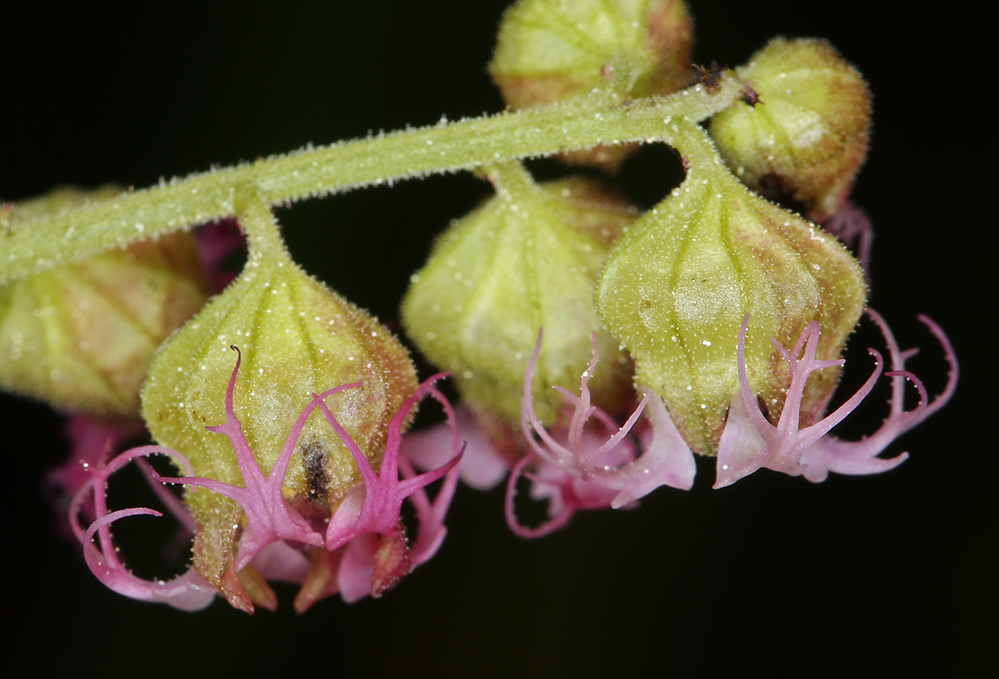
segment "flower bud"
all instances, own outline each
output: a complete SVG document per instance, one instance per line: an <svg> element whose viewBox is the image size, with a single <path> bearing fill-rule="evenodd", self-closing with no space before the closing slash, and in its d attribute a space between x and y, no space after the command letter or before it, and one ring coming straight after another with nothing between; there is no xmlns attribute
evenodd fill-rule
<svg viewBox="0 0 999 679"><path fill-rule="evenodd" d="M588 93L612 77L611 88L623 98L668 94L689 85L691 78L689 66L692 41L692 19L683 0L640 0L636 2L521 0L505 12L499 31L497 46L488 70L510 108L519 109L551 103ZM591 163L615 170L626 154L626 147L603 147L565 154L570 162Z"/></svg>
<svg viewBox="0 0 999 679"><path fill-rule="evenodd" d="M176 232L131 244L126 248L98 254L9 282L0 288L0 383L6 389L40 399L57 408L104 415L138 415L140 386L158 345L206 302L207 296L194 239L189 233ZM7 215L10 222L59 213L62 209L119 194L118 187L106 187L89 194L72 188L58 189L45 196L19 204Z"/></svg>
<svg viewBox="0 0 999 679"><path fill-rule="evenodd" d="M745 354L749 383L775 417L782 410L788 371L771 337L789 347L810 321L820 322L823 332L817 353L821 360L838 357L864 306L866 289L859 265L837 241L813 225L751 193L722 167L701 137L708 157L699 161L691 155L686 181L658 206L644 215L613 248L596 289L597 306L610 331L622 341L636 363L636 383L650 388L662 397L676 426L696 453L715 454L729 404L739 391L737 347L741 323L749 313L749 329ZM810 380L801 409L803 423L821 416L839 373L828 369Z"/></svg>
<svg viewBox="0 0 999 679"><path fill-rule="evenodd" d="M415 275L402 307L402 319L408 334L432 362L453 373L463 398L470 407L512 423L519 423L525 371L540 327L544 326L546 349L539 364L534 385L535 403L541 418L550 422L562 401L552 385L578 383L580 366L588 364L592 350L591 333L598 332L601 355L607 367L590 383L597 404L619 403L628 382L625 360L616 340L603 331L593 303L593 285L610 245L637 215L636 211L598 183L578 178L538 185L518 163L489 171L498 192L468 216L456 222L439 238L425 267Z"/></svg>
<svg viewBox="0 0 999 679"><path fill-rule="evenodd" d="M378 322L302 271L288 256L269 209L255 193L245 192L236 196L240 223L248 235L249 258L241 275L182 329L155 358L142 394L142 414L157 443L182 452L191 462L194 476L240 486L244 485L236 454L227 436L205 428L227 423L226 396L235 361L231 345L239 348L242 360L239 378L233 385L233 407L257 464L267 473L275 465L292 425L317 394L335 386L361 382L361 387L342 390L327 406L375 469L380 465L389 424L398 409L417 389L415 373L406 349ZM304 424L281 491L304 516L326 518L351 488L361 482L360 470L350 451L317 410ZM245 596L234 578L232 560L236 529L242 515L239 505L222 495L199 488L188 492L185 499L198 524L194 549L194 568L238 606Z"/></svg>
<svg viewBox="0 0 999 679"><path fill-rule="evenodd" d="M759 99L751 104L741 101L712 118L710 131L727 163L746 184L772 198L787 194L800 203L811 220L820 222L839 209L849 192L866 155L871 117L871 97L865 81L857 70L843 59L828 42L814 39L788 40L778 37L751 57L749 64L738 69L739 76L750 84Z"/></svg>

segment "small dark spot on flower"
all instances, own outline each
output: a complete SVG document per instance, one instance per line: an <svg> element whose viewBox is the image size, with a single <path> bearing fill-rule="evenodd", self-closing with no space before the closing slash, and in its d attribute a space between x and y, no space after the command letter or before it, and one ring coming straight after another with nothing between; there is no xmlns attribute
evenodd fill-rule
<svg viewBox="0 0 999 679"><path fill-rule="evenodd" d="M710 94L718 89L720 82L723 69L718 65L717 61L713 60L707 69L697 65L692 65L698 76L700 82Z"/></svg>
<svg viewBox="0 0 999 679"><path fill-rule="evenodd" d="M750 84L746 84L740 96L740 100L750 106L755 107L760 101L758 94Z"/></svg>
<svg viewBox="0 0 999 679"><path fill-rule="evenodd" d="M328 500L327 491L329 479L325 466L327 453L325 444L320 441L311 440L300 444L299 451L301 453L309 487L308 499L324 507L328 506Z"/></svg>

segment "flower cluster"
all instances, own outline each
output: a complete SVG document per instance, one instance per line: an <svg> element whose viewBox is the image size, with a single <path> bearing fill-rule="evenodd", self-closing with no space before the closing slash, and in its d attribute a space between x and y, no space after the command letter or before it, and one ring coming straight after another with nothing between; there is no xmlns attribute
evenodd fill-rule
<svg viewBox="0 0 999 679"><path fill-rule="evenodd" d="M888 459L877 457L896 439L945 405L955 391L959 372L955 353L944 331L928 317L919 317L939 342L949 367L948 382L942 392L931 400L921 380L903 367L916 349L902 351L882 317L870 308L866 312L884 336L892 369L886 371L880 352L869 349L876 362L873 372L857 392L831 413L811 425L801 426L801 404L806 382L814 371L844 365L844 360L823 361L815 358L821 328L809 323L790 352L772 339L790 370L787 399L775 425L761 408L746 376L745 344L748 316L740 328L738 343L739 392L732 400L717 456L715 489L725 487L763 467L816 482L824 481L830 472L849 475L878 474L892 469L909 457L905 452ZM661 399L646 388L637 407L621 425L592 403L588 385L597 364L597 348L594 340L593 359L581 376L579 396L556 386L566 405L556 426L546 429L535 414L531 383L542 344L541 332L525 376L521 426L530 451L511 465L504 507L508 524L515 534L527 538L541 537L565 526L579 510L626 507L662 485L688 491L692 488L696 471L694 455L677 429ZM844 441L829 432L860 405L882 375L891 379L890 414L875 433L858 441ZM497 466L494 452L471 418L462 431L477 444L468 446L460 474L471 486L483 488L499 482L507 468ZM518 479L523 475L530 483L530 498L547 501L548 520L538 527L526 527L516 518L515 503ZM907 411L905 404L905 381L913 383L920 399ZM427 464L432 460L415 441L406 452Z"/></svg>
<svg viewBox="0 0 999 679"><path fill-rule="evenodd" d="M296 611L337 593L347 602L380 595L440 550L459 477L480 490L506 482L505 517L515 535L535 539L566 526L578 511L630 507L661 486L692 490L699 456L713 458L717 489L764 468L820 483L831 474L874 474L896 468L908 455L880 456L893 441L948 403L957 385L958 360L943 330L927 317L919 318L941 345L950 373L943 391L932 399L881 316L868 307L873 228L850 198L870 137L871 95L862 75L825 41L774 39L738 69L689 67L693 22L684 0L518 0L504 17L490 73L508 103L508 112L290 154L137 192L64 190L0 210L6 257L0 263L0 386L69 410L73 457L45 481L96 577L125 596L196 611L220 596L242 611L278 605L268 580L299 583ZM494 194L443 232L402 300L401 325L417 349L442 372L420 383L409 351L389 329L300 268L285 246L271 206L321 193L433 172L473 169L490 182ZM118 519L161 514L146 506L111 510L105 497L109 477L133 460L193 542L191 568L169 582L139 579L121 561L110 530ZM640 143L667 142L681 157L686 178L655 206L643 213L606 180L574 175L540 183L521 159L546 154L613 174ZM886 357L871 348L874 368L858 391L833 407L847 341L865 314L885 337ZM860 440L837 439L833 429L864 401L882 377L890 379L890 413L874 433ZM412 433L413 411L427 396L441 404L447 422ZM236 277L217 270L246 237L248 260ZM541 522L525 521L519 488L548 513ZM454 409L436 385L450 374L462 402ZM166 455L180 474L163 477L145 458ZM156 443L110 454L145 428ZM419 525L414 539L400 515L408 499ZM214 219L197 240L177 228ZM183 486L182 500L165 485Z"/></svg>

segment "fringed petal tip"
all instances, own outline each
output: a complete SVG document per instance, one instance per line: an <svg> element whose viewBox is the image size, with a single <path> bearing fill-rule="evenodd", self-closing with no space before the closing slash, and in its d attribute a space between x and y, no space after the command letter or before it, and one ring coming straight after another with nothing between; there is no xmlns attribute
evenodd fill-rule
<svg viewBox="0 0 999 679"><path fill-rule="evenodd" d="M578 396L558 386L569 415L565 420L569 423L549 430L542 425L533 407L532 383L542 344L543 330L539 330L538 338L525 374L521 415L522 432L532 452L516 464L507 483L505 510L508 525L515 534L527 538L542 537L566 525L579 510L626 507L662 485L683 489L692 488L696 467L693 454L674 425L661 399L646 388L640 402L625 423L619 426L606 412L592 404L588 384L598 362L597 339L593 335L593 360L582 374ZM521 474L531 482L531 497L548 499L549 520L536 528L525 527L517 520L514 504L517 484ZM644 411L651 434L641 436L642 452L641 457L631 434ZM536 468L532 474L525 471L530 463Z"/></svg>
<svg viewBox="0 0 999 679"><path fill-rule="evenodd" d="M136 508L108 512L105 499L107 477L128 462L152 454L167 454L176 460L187 476L164 478L149 467L148 474L153 481L202 487L238 502L245 515L236 553L229 568L258 593L271 595L267 602L250 593L244 611L253 612L251 601L272 608L277 603L264 578L304 583L294 605L300 613L317 601L338 592L349 603L368 595L379 596L416 566L426 562L438 550L446 534L444 520L458 482L457 467L463 452L450 402L432 385L446 375L437 375L424 382L392 418L381 468L376 474L349 434L340 426L323 400L330 396L361 384L346 384L314 396L294 424L273 468L265 475L249 448L233 406L233 392L241 360L238 349L232 346L238 357L226 391L226 423L207 428L226 435L235 450L243 487L195 476L191 463L181 454L160 446L145 446L122 453L106 464L102 458L87 467L88 478L69 504L71 527L83 546L87 564L106 587L131 598L164 602L187 611L206 607L219 591L193 570L167 582L141 580L130 573L119 560L109 529L111 523L128 516L161 514L152 509ZM319 534L283 496L282 487L292 455L308 417L318 407L347 446L360 468L363 483L351 490L330 521L325 535ZM429 473L417 474L407 460L398 458L403 426L410 410L427 395L440 402L451 426L450 459ZM408 497L414 504L419 525L418 538L410 548L400 518L401 502ZM88 493L93 493L93 522L84 530L78 520ZM180 502L166 504L179 513L183 524L194 525L186 510ZM445 477L432 502L426 494L426 485ZM101 547L92 543L96 535Z"/></svg>
<svg viewBox="0 0 999 679"><path fill-rule="evenodd" d="M355 487L334 514L327 528L325 543L328 550L336 549L358 536L368 533L375 533L388 537L395 537L399 532L398 528L402 501L457 468L464 452L459 448L456 428L452 438L452 456L447 462L433 470L399 479L400 464L411 472L407 462L401 462L399 452L402 441L402 427L410 411L421 400L429 395L439 401L445 409L450 422L454 422L454 414L448 401L433 385L446 375L442 373L434 376L422 383L414 395L403 404L390 423L385 452L379 472L375 472L364 455L324 403L320 403L324 416L351 452L361 472L364 486Z"/></svg>
<svg viewBox="0 0 999 679"><path fill-rule="evenodd" d="M892 370L884 371L884 362L879 351L869 350L875 361L875 369L858 391L832 413L811 426L799 428L800 405L805 383L812 372L841 362L815 360L815 356L819 335L818 325L814 323L805 328L791 353L777 345L791 370L791 381L783 410L776 426L771 424L760 410L746 377L745 356L745 338L749 315L744 320L739 334L738 350L740 393L733 399L719 448L715 488L724 487L762 467L794 475L802 475L811 482L824 481L830 472L853 475L881 473L892 469L908 458L907 452L890 459L876 457L896 438L918 424L948 401L955 390L958 376L958 363L950 342L940 327L926 316L918 317L940 342L949 366L948 382L941 394L931 401L920 379L904 369L905 360L914 354L916 350L901 351L893 335L880 315L868 308L867 313L884 335ZM890 415L874 434L858 441L842 441L829 434L830 430L856 408L871 391L882 372L893 381ZM913 383L920 397L919 402L912 410L906 411L904 404L906 380Z"/></svg>
<svg viewBox="0 0 999 679"><path fill-rule="evenodd" d="M107 482L110 475L131 461L152 454L166 454L179 461L186 470L190 471L190 463L186 458L175 451L157 446L144 446L119 455L107 463L102 459L86 467L90 478L75 494L69 508L70 525L83 548L85 561L92 572L104 585L116 592L133 599L167 604L184 611L201 610L209 605L219 591L192 569L169 581L145 580L134 575L120 562L110 530L110 525L121 518L144 515L162 516L162 512L142 507L108 512L105 498ZM88 494L93 496L92 508L95 519L85 531L80 527L79 518ZM100 546L93 544L96 536Z"/></svg>

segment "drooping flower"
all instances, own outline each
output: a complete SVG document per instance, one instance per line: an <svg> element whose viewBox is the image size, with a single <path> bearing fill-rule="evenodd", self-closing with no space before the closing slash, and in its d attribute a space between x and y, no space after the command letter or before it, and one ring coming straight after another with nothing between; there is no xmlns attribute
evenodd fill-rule
<svg viewBox="0 0 999 679"><path fill-rule="evenodd" d="M693 454L673 424L660 399L648 390L628 419L620 427L605 411L591 403L588 385L598 362L598 349L595 335L593 339L593 360L582 374L579 397L556 385L567 406L571 408L567 424L558 425L551 431L542 425L534 410L532 387L534 371L541 350L543 331L539 331L537 343L525 374L521 421L522 432L531 449L513 468L507 484L506 515L508 524L514 532L523 537L541 537L565 525L578 510L609 507L618 508L631 504L661 485L690 490L696 470ZM514 503L517 482L521 473L532 482L531 494L534 499L548 499L549 521L537 528L525 528L516 518ZM649 435L643 436L643 453L638 456L635 444L628 436L644 411L647 418ZM527 472L526 467L534 462L535 472Z"/></svg>
<svg viewBox="0 0 999 679"><path fill-rule="evenodd" d="M546 429L534 414L530 385L541 342L541 335L525 376L522 424L532 451L514 465L507 484L505 507L507 522L516 535L527 538L540 537L564 527L579 510L625 507L662 485L690 490L696 469L693 454L672 421L662 400L646 389L638 407L621 427L603 411L590 404L587 383L596 365L596 357L583 374L579 397L556 386L572 410L563 423ZM893 379L890 415L874 434L858 441L843 441L829 432L859 406L875 385L884 367L880 353L871 348L875 369L859 390L831 413L816 422L802 427L801 408L807 382L814 372L843 365L844 359L818 360L816 355L821 328L814 322L806 326L790 352L774 339L773 343L788 366L791 379L777 424L770 423L747 379L745 352L748 316L742 324L738 340L739 393L733 396L719 446L715 488L722 488L763 467L819 483L831 472L855 475L880 473L894 468L909 456L906 452L889 459L877 457L894 440L946 404L956 388L959 366L949 341L940 327L924 315L919 318L939 340L950 368L948 382L941 394L930 400L921 381L903 366L916 350L901 351L882 317L868 308L867 313L884 335L892 368L882 374ZM548 502L548 521L531 529L518 521L514 504L518 480L522 476L531 481L530 497ZM905 381L912 382L919 394L919 403L909 411L904 408ZM644 427L638 417L644 413L647 423ZM629 433L638 433L639 447Z"/></svg>
<svg viewBox="0 0 999 679"><path fill-rule="evenodd" d="M914 354L915 350L901 351L883 319L870 308L866 311L884 335L891 360L891 370L883 373L892 379L891 413L876 433L859 441L843 441L829 434L830 430L856 408L872 390L883 369L883 360L879 351L869 350L876 364L871 375L858 391L835 410L814 424L801 427L800 408L806 382L814 371L844 364L845 360L823 361L815 359L820 332L818 324L813 322L806 327L790 352L773 340L790 369L791 379L783 409L776 425L772 424L761 410L746 377L745 350L748 315L739 331L739 365L740 393L733 399L719 448L715 489L724 487L762 467L793 475L804 475L809 481L818 482L826 479L830 471L854 475L880 473L891 469L907 459L907 452L887 460L877 457L893 440L919 423L946 403L954 392L958 376L956 356L945 334L933 321L923 315L919 317L941 343L950 368L948 382L943 392L930 402L921 380L904 369L905 360ZM908 412L903 405L906 379L914 384L921 397L917 406Z"/></svg>
<svg viewBox="0 0 999 679"><path fill-rule="evenodd" d="M453 414L445 397L432 386L443 374L430 378L403 404L391 423L381 470L376 474L355 443L324 404L325 399L361 384L346 384L316 395L293 424L277 461L266 476L252 453L234 408L233 395L241 361L238 357L226 391L226 423L206 428L226 435L237 455L243 486L195 476L190 461L179 452L162 446L145 446L123 453L105 465L103 460L88 469L89 479L76 494L70 508L71 524L82 545L88 565L101 581L116 592L132 598L166 603L188 611L207 606L219 590L192 569L168 583L144 580L129 573L118 558L108 526L117 519L138 515L162 515L154 510L142 507L108 512L103 490L110 475L134 459L153 454L170 455L187 473L185 477L165 478L151 472L158 481L204 488L236 501L244 514L234 569L241 573L258 558L261 576L304 583L295 606L301 612L320 599L340 591L346 601L355 601L368 593L378 596L416 566L425 562L437 551L446 533L444 519L457 483L456 466L461 456L456 429L451 441L452 458L440 468L418 476L407 463L398 459L402 430L413 407L428 394L440 401L453 425ZM321 408L328 422L354 453L364 481L349 492L322 535L284 496L284 484L290 458L297 446L306 421L316 408ZM417 540L410 549L400 518L402 500L412 497L420 527ZM88 493L93 493L94 522L84 531L77 517ZM432 503L424 487L448 474ZM245 588L253 590L251 569ZM99 549L92 543L95 535L101 540ZM317 559L315 548L328 552ZM263 604L274 598L263 594ZM397 478L401 467L403 480Z"/></svg>
<svg viewBox="0 0 999 679"><path fill-rule="evenodd" d="M780 355L767 340L775 336L786 343L814 320L825 330L817 354L826 361L838 357L864 308L866 292L860 265L838 241L814 225L752 193L726 169L703 130L685 120L670 123L687 162L687 179L658 205L642 216L611 250L597 286L597 306L609 330L622 341L635 363L635 383L649 387L663 399L671 418L692 450L703 455L716 455L731 400L739 388L735 357L739 326L748 312L752 316L745 355L748 379L773 412L779 412L784 398ZM835 387L839 373L830 369L808 383L800 412L809 424L822 412Z"/></svg>
<svg viewBox="0 0 999 679"><path fill-rule="evenodd" d="M233 387L232 404L242 424L242 433L261 471L260 485L284 455L290 457L269 484L267 493L284 495L314 530L321 534L325 526L314 525L328 518L352 488L363 480L353 454L324 420L314 396L331 386L363 382L365 388L343 389L325 403L374 468L381 464L391 419L419 386L407 349L375 319L303 271L289 255L269 207L250 186L236 195L237 216L250 244L247 261L239 277L164 345L152 364L142 392L142 415L155 442L183 452L193 465L196 476L233 487L247 487L244 468L250 456L236 454L227 424L217 431L205 427L230 421L222 396L232 381L231 345L241 347L242 373ZM245 511L230 494L189 490L184 499L198 523L193 551L196 569L237 607L247 610L274 597L248 556L239 555L237 529ZM286 451L288 428L311 405L315 412L304 421L294 451ZM263 517L251 521L255 527L264 528ZM243 546L243 555L251 553L249 539Z"/></svg>
<svg viewBox="0 0 999 679"><path fill-rule="evenodd" d="M424 268L413 276L401 309L404 328L421 351L441 369L452 373L464 403L476 413L493 439L517 435L524 370L538 327L546 327L550 349L537 363L535 393L541 420L548 423L561 403L549 386L569 383L589 355L591 333L597 332L606 367L590 386L595 401L600 404L624 400L630 390L629 365L617 341L601 328L593 298L593 284L613 242L635 219L639 212L607 186L594 180L575 178L538 184L520 163L509 163L488 168L486 173L496 192L465 218L455 221L438 239Z"/></svg>

